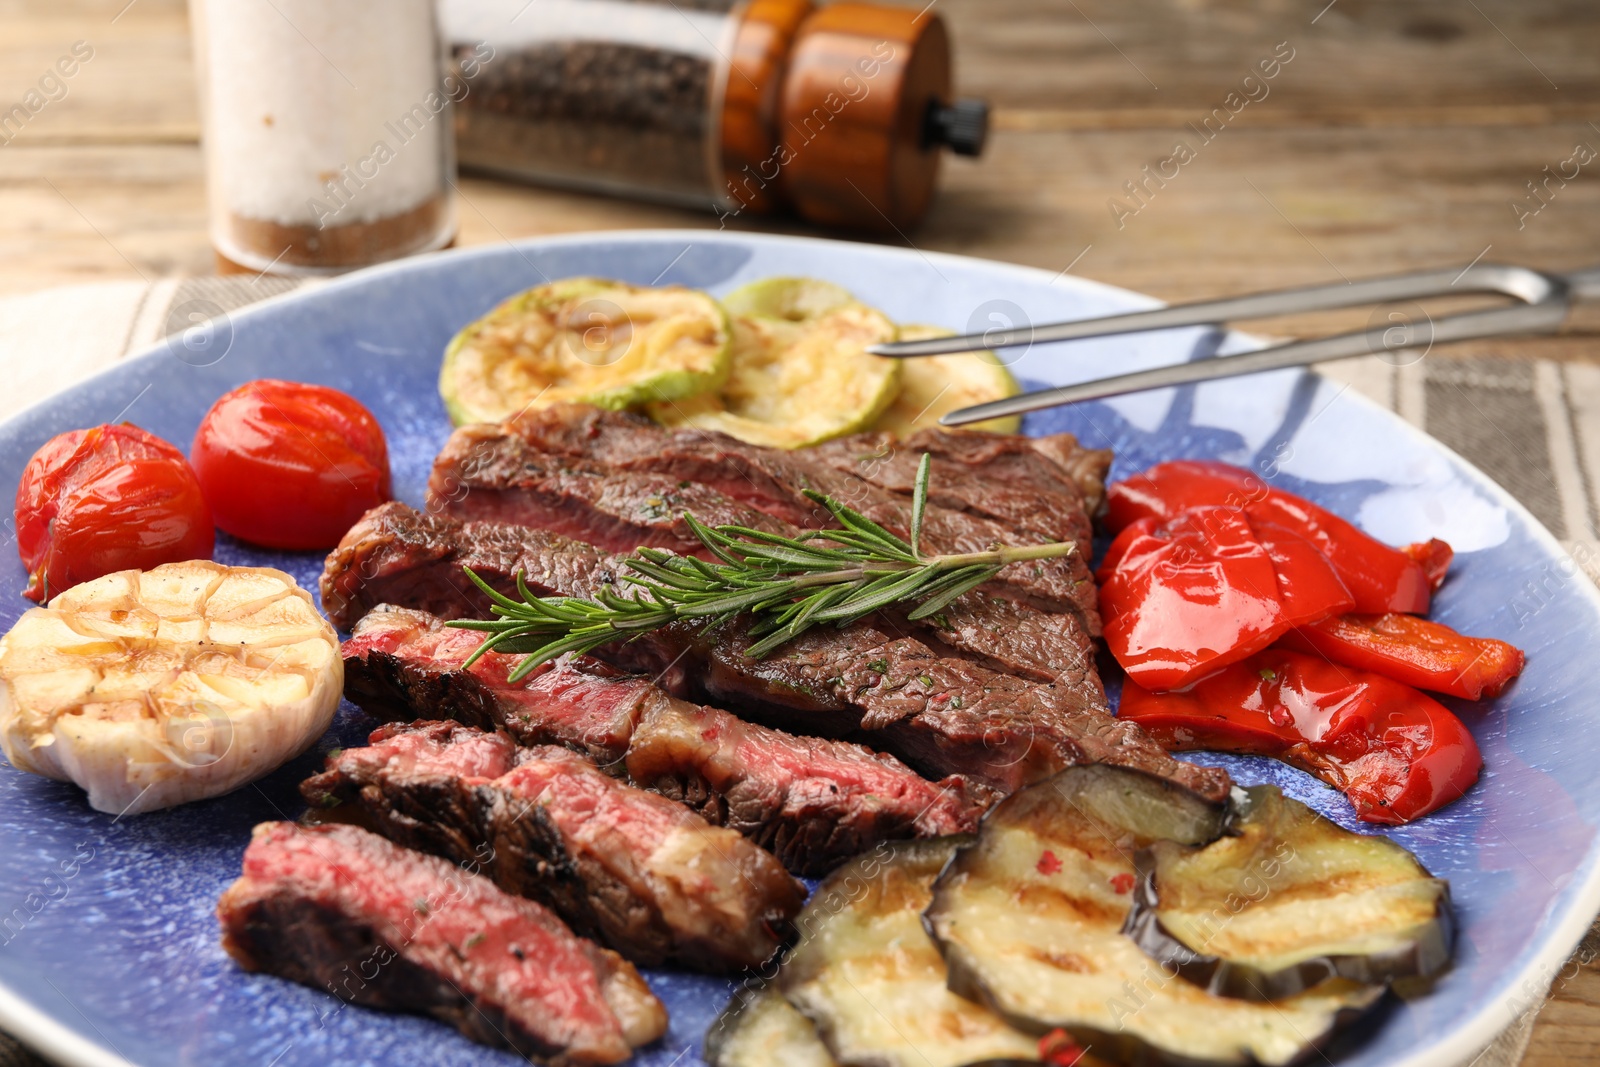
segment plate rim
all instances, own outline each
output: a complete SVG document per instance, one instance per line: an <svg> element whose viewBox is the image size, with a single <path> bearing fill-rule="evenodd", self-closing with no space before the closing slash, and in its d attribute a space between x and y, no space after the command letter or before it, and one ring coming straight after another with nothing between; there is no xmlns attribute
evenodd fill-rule
<svg viewBox="0 0 1600 1067"><path fill-rule="evenodd" d="M277 307L387 278L430 270L452 261L522 251L612 241L718 240L741 245L848 247L853 253L892 259L919 258L928 263L979 264L986 270L1015 275L1053 288L1066 279L1064 290L1109 297L1132 310L1165 306L1157 297L1087 277L978 256L810 236L682 228L652 228L632 230L598 230L521 238L412 256L301 286L225 313L230 324L274 313ZM1496 1021L1495 1016L1514 1005L1518 992L1532 980L1542 986L1544 975L1554 978L1600 913L1600 838L1598 834L1574 874L1582 877L1571 891L1574 906L1550 929L1545 946L1509 978L1498 995L1452 1033L1392 1061L1390 1067L1432 1067L1470 1063L1536 1006ZM66 1067L137 1067L131 1062L22 999L7 986L0 983L0 1026L33 1052ZM1385 416L1415 443L1440 452L1455 462L1478 490L1525 522L1536 542L1558 559L1571 559L1571 553L1517 498L1451 447L1361 393L1346 388L1327 403L1343 399ZM0 429L35 417L64 393L114 373L171 354L165 337L139 352L26 406L0 422ZM1600 589L1579 567L1578 594L1600 615ZM1231 329L1227 334L1253 348L1265 346L1267 338ZM1331 381L1309 366L1303 370L1323 383Z"/></svg>

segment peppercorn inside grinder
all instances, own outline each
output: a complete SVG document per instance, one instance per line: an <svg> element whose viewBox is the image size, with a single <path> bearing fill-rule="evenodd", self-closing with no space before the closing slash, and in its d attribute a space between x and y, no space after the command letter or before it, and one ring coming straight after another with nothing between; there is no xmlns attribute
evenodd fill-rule
<svg viewBox="0 0 1600 1067"><path fill-rule="evenodd" d="M932 201L943 149L977 157L987 133L987 106L978 100L952 100L950 39L937 13L854 1L818 7L806 0L543 0L517 15L522 0L444 0L440 8L455 73L469 87L456 109L457 153L462 166L538 183L699 207L732 217L786 210L824 225L873 231L911 228L924 216Z"/></svg>

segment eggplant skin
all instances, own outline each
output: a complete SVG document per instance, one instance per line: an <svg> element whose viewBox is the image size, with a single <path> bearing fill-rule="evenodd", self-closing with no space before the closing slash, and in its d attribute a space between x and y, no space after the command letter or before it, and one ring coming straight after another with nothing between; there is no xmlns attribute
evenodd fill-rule
<svg viewBox="0 0 1600 1067"><path fill-rule="evenodd" d="M1100 765L1067 769L1004 800L984 818L976 843L958 852L935 882L923 922L944 955L950 992L983 1003L1018 1030L1038 1035L1062 1028L1098 1059L1123 1063L1202 1067L1287 1066L1313 1057L1335 1032L1381 1001L1386 989L1335 978L1297 996L1268 1005L1216 996L1179 978L1176 968L1150 958L1123 931L1136 881L1135 854L1172 837L1197 847L1217 838L1224 826L1223 813L1140 772Z"/></svg>
<svg viewBox="0 0 1600 1067"><path fill-rule="evenodd" d="M1175 968L1180 977L1217 995L1260 1001L1294 996L1334 977L1369 985L1384 985L1402 978L1432 978L1450 966L1455 928L1448 883L1434 877L1408 852L1385 837L1348 832L1270 785L1248 789L1227 836L1198 849L1161 841L1137 854L1138 879L1124 932L1158 963Z"/></svg>
<svg viewBox="0 0 1600 1067"><path fill-rule="evenodd" d="M768 983L740 989L709 1029L705 1041L705 1058L710 1067L837 1067L837 1063L819 1036L814 1025Z"/></svg>
<svg viewBox="0 0 1600 1067"><path fill-rule="evenodd" d="M953 853L973 839L958 837L886 843L839 868L817 890L798 920L802 939L779 973L777 986L787 1000L814 1023L816 1032L837 1062L855 1067L989 1067L1040 1063L1038 1038L1016 1029L979 1004L951 994L942 958L922 928L921 913L929 901L932 883Z"/></svg>

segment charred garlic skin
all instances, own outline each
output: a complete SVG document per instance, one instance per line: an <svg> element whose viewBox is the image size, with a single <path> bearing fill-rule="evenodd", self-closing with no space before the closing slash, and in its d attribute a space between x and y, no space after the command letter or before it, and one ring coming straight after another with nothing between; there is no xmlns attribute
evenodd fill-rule
<svg viewBox="0 0 1600 1067"><path fill-rule="evenodd" d="M302 752L327 730L340 700L344 674L336 632L290 575L272 568L234 567L198 560L109 574L66 590L47 607L31 608L0 641L0 749L21 770L78 784L86 790L93 809L119 815L151 811L225 793L263 776Z"/></svg>

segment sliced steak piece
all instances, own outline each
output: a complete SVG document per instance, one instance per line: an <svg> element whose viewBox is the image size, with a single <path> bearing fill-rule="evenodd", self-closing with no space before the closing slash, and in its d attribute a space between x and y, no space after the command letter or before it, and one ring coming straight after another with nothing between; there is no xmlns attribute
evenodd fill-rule
<svg viewBox="0 0 1600 1067"><path fill-rule="evenodd" d="M463 523L444 517L426 515L396 501L371 510L353 527L327 561L322 579L323 604L337 625L348 630L362 614L383 603L415 607L447 619L489 616L489 599L465 578L462 567L469 567L498 591L515 596L515 576L520 569L536 594L586 596L628 574L619 558L599 553L590 545L529 527L482 521ZM935 621L909 622L903 612L882 612L880 626L956 650L961 656L978 659L1003 672L1084 689L1096 703L1105 703L1093 662L1093 643L1073 615L1048 613L977 590L958 599ZM785 534L795 530L719 496L714 503L707 498L697 516L708 522L764 526ZM655 509L660 543L673 536L696 545L679 510L662 509L655 488L640 488L639 510ZM681 667L675 666L660 681L670 691L683 694ZM671 652L661 659L630 660L658 671L673 658Z"/></svg>
<svg viewBox="0 0 1600 1067"><path fill-rule="evenodd" d="M819 878L846 859L885 841L914 837L936 837L973 831L979 815L997 794L957 775L932 784L896 760L852 743L799 737L746 722L720 710L666 698L652 706L635 730L626 761L630 777L639 784L689 804L711 821L739 831L772 851L795 873Z"/></svg>
<svg viewBox="0 0 1600 1067"><path fill-rule="evenodd" d="M913 493L921 455L931 455L930 500L941 506L997 521L1010 529L1031 533L1045 540L1075 540L1085 560L1093 553L1090 516L1105 492L1103 480L1112 458L1110 451L1081 449L1071 434L1055 435L1047 440L1007 434L927 429L902 441L886 433L865 433L837 439L807 449L808 458L848 472L885 489L907 496ZM1068 457L1077 470L1067 470L1061 463Z"/></svg>
<svg viewBox="0 0 1600 1067"><path fill-rule="evenodd" d="M711 822L729 826L773 851L793 873L818 874L882 840L970 831L993 797L992 791L958 774L930 783L894 758L848 742L792 736L670 697L645 679L595 669L587 659L565 660L514 687L503 682L516 657L491 652L465 671L459 666L477 645L477 634L446 628L426 614L396 609L369 614L344 647L347 695L377 717L401 720L444 714L487 729L497 725L530 744L557 743L608 757L613 770L626 769L636 784L690 804Z"/></svg>
<svg viewBox="0 0 1600 1067"><path fill-rule="evenodd" d="M959 774L1006 792L1070 765L1106 762L1143 769L1215 800L1225 797L1231 784L1225 772L1176 760L1133 723L1117 721L1105 710L1097 688L1040 683L995 672L970 661L941 655L913 638L893 637L862 622L843 630L815 629L759 661L743 654L751 642L737 622L709 632L676 625L649 634L648 639L605 646L595 651L633 670L681 669L687 683L711 702L735 707L748 719L795 733L860 741L893 754L931 779ZM486 728L501 724L525 743L560 743L582 748L608 764L628 748L626 738L641 716L640 704L661 691L641 678L604 687L585 684L587 658L561 665L513 687L503 681L517 657L490 652L468 670L444 676L451 654L459 665L479 642L475 632L447 630L438 620L404 610L374 611L345 645L346 695L375 715L408 719L442 713Z"/></svg>
<svg viewBox="0 0 1600 1067"><path fill-rule="evenodd" d="M967 660L944 656L913 638L896 637L860 622L842 633L812 630L758 661L744 655L752 641L738 625L696 637L696 667L689 673L710 700L780 729L866 740L929 776L959 772L1007 793L1071 765L1105 763L1136 768L1168 780L1215 802L1225 798L1232 784L1225 771L1176 760L1134 723L1119 721L1081 689L997 673Z"/></svg>
<svg viewBox="0 0 1600 1067"><path fill-rule="evenodd" d="M430 507L464 518L521 522L588 538L560 523L580 513L595 490L574 491L576 475L646 474L661 477L687 495L700 485L795 526L817 528L832 521L828 513L804 496L803 489L819 490L904 536L909 528L910 499L805 454L755 447L724 435L695 430L668 431L636 416L575 405L559 405L521 415L501 426L469 426L457 430L436 459L429 487ZM1067 558L1008 566L991 584L992 590L1044 610L1077 612L1092 635L1100 632L1095 590L1084 556L1076 554ZM997 544L1023 545L1040 543L1048 538L1009 529L990 518L930 505L923 528L924 543L941 552L983 551Z"/></svg>
<svg viewBox="0 0 1600 1067"><path fill-rule="evenodd" d="M714 973L732 973L761 965L785 943L806 893L772 855L732 830L714 826L679 803L605 775L585 757L559 747L518 748L509 735L446 721L379 727L367 748L346 749L329 757L325 770L302 783L302 792L313 804L352 803L383 834L397 843L462 863L479 862L497 885L551 907L581 935L593 937L642 967L672 963Z"/></svg>
<svg viewBox="0 0 1600 1067"><path fill-rule="evenodd" d="M326 561L320 587L323 607L336 626L346 631L381 602L403 605L447 618L487 618L490 600L466 578L462 567L470 567L505 592L515 591L514 576L519 570L544 587L571 590L574 596L590 595L592 582L608 580L609 556L589 545L540 530L489 523L464 525L456 519L420 511L400 502L389 502L368 511L348 532Z"/></svg>
<svg viewBox="0 0 1600 1067"><path fill-rule="evenodd" d="M244 855L242 876L223 893L217 907L224 948L244 969L269 973L324 990L344 1000L371 1007L422 1012L449 1023L474 1040L554 1064L609 1064L621 1062L666 1031L667 1013L632 966L616 954L575 936L560 919L537 903L505 893L487 879L437 858L410 851L352 825L305 827L279 821L258 826Z"/></svg>
<svg viewBox="0 0 1600 1067"><path fill-rule="evenodd" d="M624 675L606 664L587 658L567 659L516 684L505 681L518 657L490 652L467 670L461 666L482 641L477 632L445 627L439 618L417 610L382 608L364 617L341 648L345 666L345 696L378 719L403 722L444 716L483 730L503 729L523 745L561 745L587 754L604 768L620 775L630 737L654 688L647 680Z"/></svg>
<svg viewBox="0 0 1600 1067"><path fill-rule="evenodd" d="M671 692L741 709L745 717L798 733L858 740L894 754L930 778L960 773L1005 791L1075 763L1104 761L1141 767L1216 799L1230 788L1226 773L1174 760L1137 726L1112 719L1085 647L1050 681L1001 673L962 657L942 654L923 641L863 621L843 630L817 629L759 662L745 656L740 623L707 634L689 626L670 626L632 641L604 646L595 653L625 669L654 675ZM397 673L380 655L366 668L346 674L351 699L383 701L383 689L398 690L397 707L429 707L427 686L456 684L453 679L431 680L426 672ZM1051 658L1073 654L1071 647L1022 627L998 626L972 635L953 625L939 636L986 648L991 660L1008 654L1018 661L1034 647ZM346 570L326 572L323 582L344 585L352 572L368 574L366 600L414 585L406 574L368 565L386 552L392 561L431 556L433 552L381 550L371 554L348 538L341 554ZM587 726L579 743L604 763L616 758L615 738L597 748L591 734L609 727ZM477 719L470 718L472 692L461 696L463 720L491 727L497 721L488 703ZM585 595L592 581L573 589L552 588L534 581L535 593ZM571 736L521 737L526 742L575 744ZM535 681L524 701L541 698L541 685L559 685L560 675L548 682ZM572 568L541 568L562 581ZM448 639L476 648L476 634ZM461 538L488 524L458 526ZM430 529L437 533L446 520L432 519ZM498 671L486 688L504 684ZM537 545L548 545L548 535L535 535Z"/></svg>

